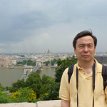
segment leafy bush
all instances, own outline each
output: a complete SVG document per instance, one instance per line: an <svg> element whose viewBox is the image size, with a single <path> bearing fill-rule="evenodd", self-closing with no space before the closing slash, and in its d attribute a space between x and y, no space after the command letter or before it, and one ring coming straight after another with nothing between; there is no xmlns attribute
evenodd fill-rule
<svg viewBox="0 0 107 107"><path fill-rule="evenodd" d="M4 91L0 90L0 103L9 103L10 100L9 97Z"/></svg>
<svg viewBox="0 0 107 107"><path fill-rule="evenodd" d="M36 100L36 94L31 88L25 87L27 88L20 88L18 91L11 93L10 99L11 97L12 101L17 102L35 102Z"/></svg>

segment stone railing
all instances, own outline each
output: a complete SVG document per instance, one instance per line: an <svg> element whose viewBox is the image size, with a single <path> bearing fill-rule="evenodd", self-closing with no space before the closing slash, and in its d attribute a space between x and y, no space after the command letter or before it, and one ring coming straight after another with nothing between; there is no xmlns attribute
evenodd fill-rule
<svg viewBox="0 0 107 107"><path fill-rule="evenodd" d="M28 102L20 103L12 103L0 104L0 107L61 107L60 100L51 100L49 101L39 101L35 103L26 103Z"/></svg>

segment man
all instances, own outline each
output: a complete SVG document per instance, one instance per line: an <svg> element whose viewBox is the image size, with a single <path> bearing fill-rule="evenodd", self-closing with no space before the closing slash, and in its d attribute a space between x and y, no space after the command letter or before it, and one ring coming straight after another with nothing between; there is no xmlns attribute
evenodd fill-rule
<svg viewBox="0 0 107 107"><path fill-rule="evenodd" d="M105 92L103 88L102 68L102 64L100 64L94 57L96 50L97 42L97 38L91 33L93 32L87 31L83 31L79 33L75 36L75 37L73 41L73 45L74 51L76 55L77 59L77 63L74 66L73 74L72 75L70 80L70 84L68 81L68 69L67 67L63 73L61 80L59 94L60 99L61 97L61 107L107 107L107 104L105 98Z"/></svg>

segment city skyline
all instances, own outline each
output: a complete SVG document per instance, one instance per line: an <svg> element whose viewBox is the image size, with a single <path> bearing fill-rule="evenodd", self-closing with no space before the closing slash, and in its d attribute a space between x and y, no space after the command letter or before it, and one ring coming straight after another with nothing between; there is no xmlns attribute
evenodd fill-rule
<svg viewBox="0 0 107 107"><path fill-rule="evenodd" d="M44 53L48 51L46 50L49 50L54 53L65 52L73 52L72 41L75 35L79 32L83 30L88 30L92 31L95 36L97 37L98 41L97 52L107 52L106 46L107 44L106 39L107 41L107 35L106 37L107 31L106 29L107 25L107 1L105 0L90 0L92 1L84 0L86 1L80 0L38 0L8 0L0 0L0 17L1 15L0 22L0 53Z"/></svg>

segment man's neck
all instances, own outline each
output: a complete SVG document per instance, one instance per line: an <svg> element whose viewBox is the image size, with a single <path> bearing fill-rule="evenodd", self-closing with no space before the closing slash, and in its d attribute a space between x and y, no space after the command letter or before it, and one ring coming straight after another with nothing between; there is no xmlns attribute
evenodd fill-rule
<svg viewBox="0 0 107 107"><path fill-rule="evenodd" d="M94 60L90 61L86 61L88 62L84 61L86 62L82 61L78 61L78 64L81 68L86 69L91 69L94 63Z"/></svg>

